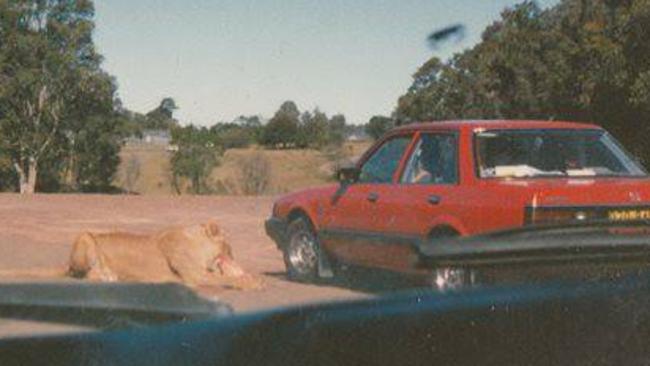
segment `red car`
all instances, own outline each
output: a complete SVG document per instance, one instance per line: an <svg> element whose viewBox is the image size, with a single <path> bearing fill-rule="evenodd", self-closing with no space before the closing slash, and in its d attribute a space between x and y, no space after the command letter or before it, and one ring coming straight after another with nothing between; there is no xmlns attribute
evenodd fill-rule
<svg viewBox="0 0 650 366"><path fill-rule="evenodd" d="M307 280L330 274L331 264L408 271L417 266L416 244L423 240L473 235L532 225L608 221L650 220L650 180L645 170L603 129L595 125L566 122L532 121L450 121L444 122L412 124L392 130L368 150L353 168L342 169L339 173L340 184L305 190L282 197L274 204L272 217L266 221L266 230L283 252L288 274L292 279Z"/></svg>

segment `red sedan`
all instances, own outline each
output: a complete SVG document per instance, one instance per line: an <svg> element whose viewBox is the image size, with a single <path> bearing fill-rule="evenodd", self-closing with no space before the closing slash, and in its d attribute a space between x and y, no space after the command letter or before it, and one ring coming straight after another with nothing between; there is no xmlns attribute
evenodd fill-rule
<svg viewBox="0 0 650 366"><path fill-rule="evenodd" d="M266 222L266 230L283 252L289 277L299 280L310 280L331 274L331 264L408 271L419 265L415 247L423 240L473 235L530 225L609 221L650 220L650 180L645 170L603 129L595 125L566 122L531 121L452 121L408 125L392 130L365 153L355 166L339 171L340 183L293 193L281 198L274 204L272 217Z"/></svg>

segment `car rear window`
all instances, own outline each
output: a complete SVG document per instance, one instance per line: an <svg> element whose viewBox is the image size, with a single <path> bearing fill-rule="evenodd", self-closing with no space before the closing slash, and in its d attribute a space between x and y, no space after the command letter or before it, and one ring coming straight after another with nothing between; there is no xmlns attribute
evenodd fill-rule
<svg viewBox="0 0 650 366"><path fill-rule="evenodd" d="M481 178L516 178L566 176L571 177L621 176L643 176L647 174L641 166L634 161L609 134L601 130L581 130L537 129L535 130L491 130L478 132L475 136L477 170Z"/></svg>

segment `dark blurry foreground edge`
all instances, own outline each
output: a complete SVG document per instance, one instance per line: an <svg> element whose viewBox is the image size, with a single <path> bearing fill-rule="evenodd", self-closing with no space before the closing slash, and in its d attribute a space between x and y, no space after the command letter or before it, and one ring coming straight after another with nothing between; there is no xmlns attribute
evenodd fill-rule
<svg viewBox="0 0 650 366"><path fill-rule="evenodd" d="M440 294L425 291L397 294L381 298L354 302L312 306L240 316L222 317L180 324L101 333L0 340L0 365L73 365L82 364L105 365L346 365L380 364L391 365L425 364L444 365L626 365L647 364L650 360L650 319L649 314L650 287L647 275L637 275L609 282L486 288Z"/></svg>
<svg viewBox="0 0 650 366"><path fill-rule="evenodd" d="M573 281L583 283L613 280L631 275L638 275L647 272L650 265L650 222L646 221L630 222L600 222L533 226L495 232L472 237L431 240L421 242L414 250L417 254L416 268L412 274L418 283L440 289L446 289L472 286L525 284Z"/></svg>
<svg viewBox="0 0 650 366"><path fill-rule="evenodd" d="M200 297L187 287L177 284L104 283L80 282L12 283L0 284L0 319L17 319L75 325L100 329L116 329L190 321L231 315L233 310L230 306L215 299L211 300Z"/></svg>

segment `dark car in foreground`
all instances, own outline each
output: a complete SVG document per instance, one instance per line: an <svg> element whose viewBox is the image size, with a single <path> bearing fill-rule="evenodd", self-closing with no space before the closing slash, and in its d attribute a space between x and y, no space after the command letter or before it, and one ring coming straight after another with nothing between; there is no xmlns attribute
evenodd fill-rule
<svg viewBox="0 0 650 366"><path fill-rule="evenodd" d="M650 181L644 169L605 131L596 125L553 121L456 121L414 124L394 129L372 146L354 167L342 169L339 173L340 183L286 195L275 202L271 218L266 223L266 230L283 253L289 277L307 281L330 276L338 268L352 267L409 272L420 266L418 247L422 241L438 241L454 237L467 237L521 227L606 221L620 222L650 219Z"/></svg>

